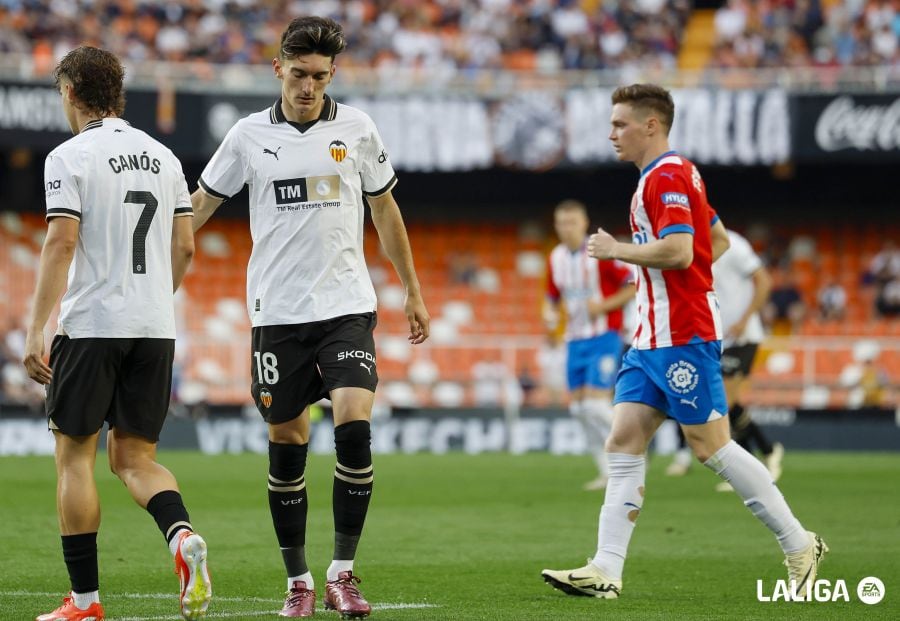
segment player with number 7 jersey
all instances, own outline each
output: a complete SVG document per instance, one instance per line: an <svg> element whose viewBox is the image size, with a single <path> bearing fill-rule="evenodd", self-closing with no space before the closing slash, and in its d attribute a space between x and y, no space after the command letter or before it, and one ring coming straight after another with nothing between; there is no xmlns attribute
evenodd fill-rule
<svg viewBox="0 0 900 621"><path fill-rule="evenodd" d="M181 164L170 150L120 117L124 111L122 63L111 53L85 45L69 52L55 70L63 111L75 136L52 151L45 163L46 212L48 224L26 338L24 363L30 378L47 386L47 422L55 437L58 484L57 505L63 552L71 583L71 593L56 610L37 617L37 621L99 621L105 618L99 595L97 537L100 521L100 505L93 476L100 431L108 422L107 453L111 470L122 480L135 502L153 516L172 554L180 581L180 608L185 620L204 616L211 598L206 542L194 532L174 476L155 460L156 447L170 401L175 332L174 292L181 282L193 255L192 206ZM44 328L61 294L61 310L48 364L44 362Z"/></svg>

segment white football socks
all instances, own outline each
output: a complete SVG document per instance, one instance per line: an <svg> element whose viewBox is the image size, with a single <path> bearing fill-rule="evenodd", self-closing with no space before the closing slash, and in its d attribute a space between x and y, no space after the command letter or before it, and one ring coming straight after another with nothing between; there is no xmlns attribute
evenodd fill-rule
<svg viewBox="0 0 900 621"><path fill-rule="evenodd" d="M72 593L74 605L81 610L86 610L94 603L100 603L99 595L99 591L93 591L88 593Z"/></svg>
<svg viewBox="0 0 900 621"><path fill-rule="evenodd" d="M579 403L570 405L570 412L581 421L587 438L588 449L596 464L599 472L603 476L609 476L608 460L605 448L605 444L611 429L613 410L610 401L606 399L585 399Z"/></svg>
<svg viewBox="0 0 900 621"><path fill-rule="evenodd" d="M598 534L598 548L592 563L611 579L621 580L628 545L643 502L646 468L646 460L644 455L633 455L611 452L608 456L609 464L609 481L599 519Z"/></svg>
<svg viewBox="0 0 900 621"><path fill-rule="evenodd" d="M732 440L703 464L708 467L724 480L730 483L752 513L774 533L780 545L785 553L799 552L810 545L809 536L798 520L794 517L786 501L765 466L756 458Z"/></svg>
<svg viewBox="0 0 900 621"><path fill-rule="evenodd" d="M311 572L308 571L300 576L288 577L288 585L287 590L290 591L293 586L294 582L304 582L308 590L314 590L314 581Z"/></svg>
<svg viewBox="0 0 900 621"><path fill-rule="evenodd" d="M338 579L340 573L346 571L352 571L354 562L353 560L333 560L327 569L326 576L327 581L333 581Z"/></svg>

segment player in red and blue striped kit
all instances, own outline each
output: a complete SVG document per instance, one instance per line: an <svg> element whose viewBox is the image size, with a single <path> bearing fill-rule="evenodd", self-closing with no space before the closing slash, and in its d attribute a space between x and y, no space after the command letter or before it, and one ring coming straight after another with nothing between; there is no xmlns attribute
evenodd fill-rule
<svg viewBox="0 0 900 621"><path fill-rule="evenodd" d="M669 149L668 136L674 117L674 104L668 91L656 85L631 85L614 91L610 139L620 160L634 163L642 173L629 210L633 243L621 243L601 229L589 239L588 254L598 259L616 259L637 266L638 327L631 348L624 358L615 386L615 413L608 443L609 482L599 520L597 553L585 567L572 570L543 570L544 580L567 593L609 599L618 597L622 587L622 573L628 545L644 499L647 445L667 415L678 421L696 458L730 484L754 515L774 533L785 555L790 579L800 597L815 580L819 561L829 549L818 535L805 530L795 517L763 464L731 439L720 360L722 332L712 276L712 264L729 246L727 232L707 202L704 183L695 165Z"/></svg>

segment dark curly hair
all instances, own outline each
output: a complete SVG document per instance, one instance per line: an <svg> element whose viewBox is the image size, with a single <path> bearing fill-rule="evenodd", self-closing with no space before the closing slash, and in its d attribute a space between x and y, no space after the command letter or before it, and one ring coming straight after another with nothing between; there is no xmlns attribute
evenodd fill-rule
<svg viewBox="0 0 900 621"><path fill-rule="evenodd" d="M616 88L611 97L613 104L623 103L631 105L634 109L638 109L645 113L656 113L661 124L665 126L667 134L671 128L674 120L674 104L671 94L663 87L653 84L635 84L628 86Z"/></svg>
<svg viewBox="0 0 900 621"><path fill-rule="evenodd" d="M81 46L67 53L55 69L54 74L57 90L61 88L60 82L63 77L72 82L75 96L87 111L102 116L116 115L121 116L125 108L125 97L123 83L125 71L118 58L111 53L91 46Z"/></svg>
<svg viewBox="0 0 900 621"><path fill-rule="evenodd" d="M304 16L293 19L283 33L281 38L280 53L283 58L292 58L313 53L331 57L332 62L337 55L345 49L346 43L341 25L332 19L314 16Z"/></svg>

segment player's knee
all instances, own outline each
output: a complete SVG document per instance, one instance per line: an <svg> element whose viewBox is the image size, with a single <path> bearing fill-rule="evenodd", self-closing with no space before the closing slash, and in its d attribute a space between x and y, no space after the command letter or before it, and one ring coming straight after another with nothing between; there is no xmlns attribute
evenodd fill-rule
<svg viewBox="0 0 900 621"><path fill-rule="evenodd" d="M293 481L304 473L308 454L308 444L286 444L269 442L269 472L271 476L281 481Z"/></svg>
<svg viewBox="0 0 900 621"><path fill-rule="evenodd" d="M371 465L371 442L370 423L366 420L355 420L335 427L334 437L337 459L340 464L349 468L365 468Z"/></svg>

